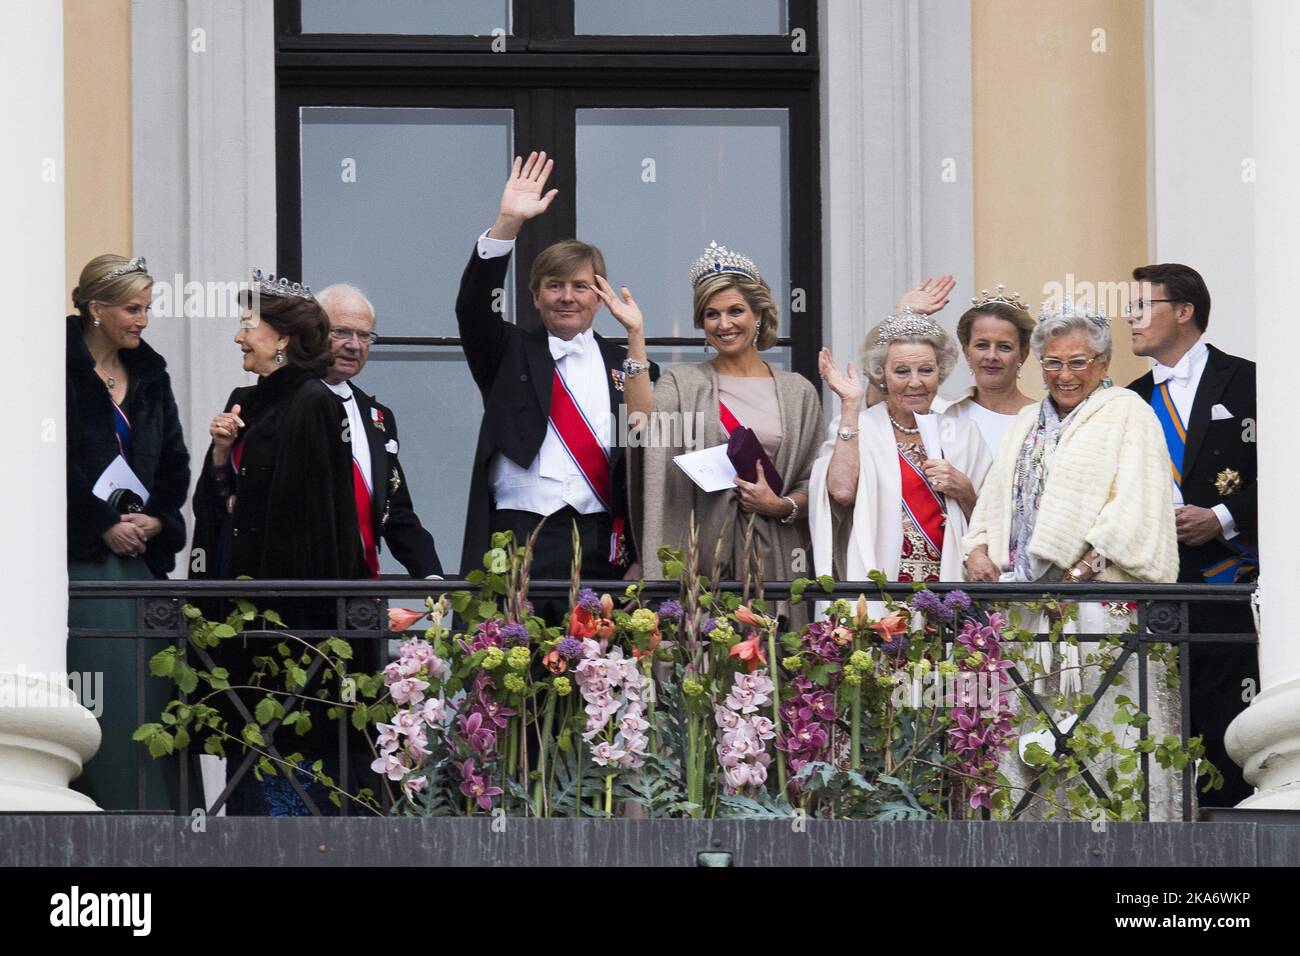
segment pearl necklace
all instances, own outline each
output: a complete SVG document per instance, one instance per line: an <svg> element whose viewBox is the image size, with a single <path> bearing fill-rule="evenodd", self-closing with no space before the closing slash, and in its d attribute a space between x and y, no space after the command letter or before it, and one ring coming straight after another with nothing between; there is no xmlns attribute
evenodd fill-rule
<svg viewBox="0 0 1300 956"><path fill-rule="evenodd" d="M888 417L894 427L902 433L912 435L919 434L920 430L919 427L909 428L903 426L895 420L891 413Z"/></svg>

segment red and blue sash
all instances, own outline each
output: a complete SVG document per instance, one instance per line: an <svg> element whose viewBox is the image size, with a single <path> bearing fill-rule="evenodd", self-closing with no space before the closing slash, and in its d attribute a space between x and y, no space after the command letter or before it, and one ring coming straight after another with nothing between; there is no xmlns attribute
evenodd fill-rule
<svg viewBox="0 0 1300 956"><path fill-rule="evenodd" d="M1168 387L1169 383L1165 382L1152 391L1150 403L1163 430L1171 462L1174 484L1181 491L1181 476L1186 448L1186 428L1171 397Z"/></svg>
<svg viewBox="0 0 1300 956"><path fill-rule="evenodd" d="M943 534L945 519L944 502L913 462L900 452L898 456L900 461L903 506L915 525L926 538L927 542L936 554L942 554Z"/></svg>

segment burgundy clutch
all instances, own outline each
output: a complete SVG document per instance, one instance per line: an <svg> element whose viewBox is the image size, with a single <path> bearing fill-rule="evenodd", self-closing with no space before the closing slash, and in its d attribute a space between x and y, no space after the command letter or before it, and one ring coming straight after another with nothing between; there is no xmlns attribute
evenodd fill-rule
<svg viewBox="0 0 1300 956"><path fill-rule="evenodd" d="M739 476L746 481L752 483L757 481L757 466L761 463L765 480L776 495L781 496L783 489L783 480L752 429L741 425L733 430L727 443L727 456Z"/></svg>

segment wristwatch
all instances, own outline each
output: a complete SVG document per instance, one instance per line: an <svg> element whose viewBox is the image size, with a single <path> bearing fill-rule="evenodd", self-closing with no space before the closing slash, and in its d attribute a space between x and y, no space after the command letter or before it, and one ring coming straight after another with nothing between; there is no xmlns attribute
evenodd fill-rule
<svg viewBox="0 0 1300 956"><path fill-rule="evenodd" d="M843 441L849 441L858 435L859 431L858 429L854 429L844 426L839 429L837 433L839 439Z"/></svg>
<svg viewBox="0 0 1300 956"><path fill-rule="evenodd" d="M622 368L626 378L630 378L634 377L648 370L649 366L647 363L643 363L630 359L623 359Z"/></svg>

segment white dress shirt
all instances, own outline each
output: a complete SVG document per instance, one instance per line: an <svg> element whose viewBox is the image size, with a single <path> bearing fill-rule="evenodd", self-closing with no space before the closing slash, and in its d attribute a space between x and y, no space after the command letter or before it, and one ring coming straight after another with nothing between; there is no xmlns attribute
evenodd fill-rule
<svg viewBox="0 0 1300 956"><path fill-rule="evenodd" d="M569 505L582 514L598 513L607 510L565 448L552 424L548 429L538 454L527 468L523 468L499 452L493 456L489 471L496 508L550 515ZM600 441L608 448L611 419L606 368L591 328L567 341L548 334L547 340L550 352L575 401ZM478 239L477 250L481 258L494 258L512 253L515 241L490 238L486 231Z"/></svg>
<svg viewBox="0 0 1300 956"><path fill-rule="evenodd" d="M1166 383L1170 397L1185 427L1190 427L1190 419L1196 394L1208 360L1208 349L1203 340L1199 339L1172 368L1156 362L1152 370L1155 389ZM1225 504L1219 503L1212 508L1218 519L1226 540L1235 537L1238 533L1234 518ZM1174 492L1174 507L1182 506L1184 502L1181 491L1175 483Z"/></svg>
<svg viewBox="0 0 1300 956"><path fill-rule="evenodd" d="M344 400L344 406L348 414L350 429L350 448L368 489L373 493L370 450L365 429L366 425L349 384L345 382L334 385L325 380L324 384L333 392Z"/></svg>

